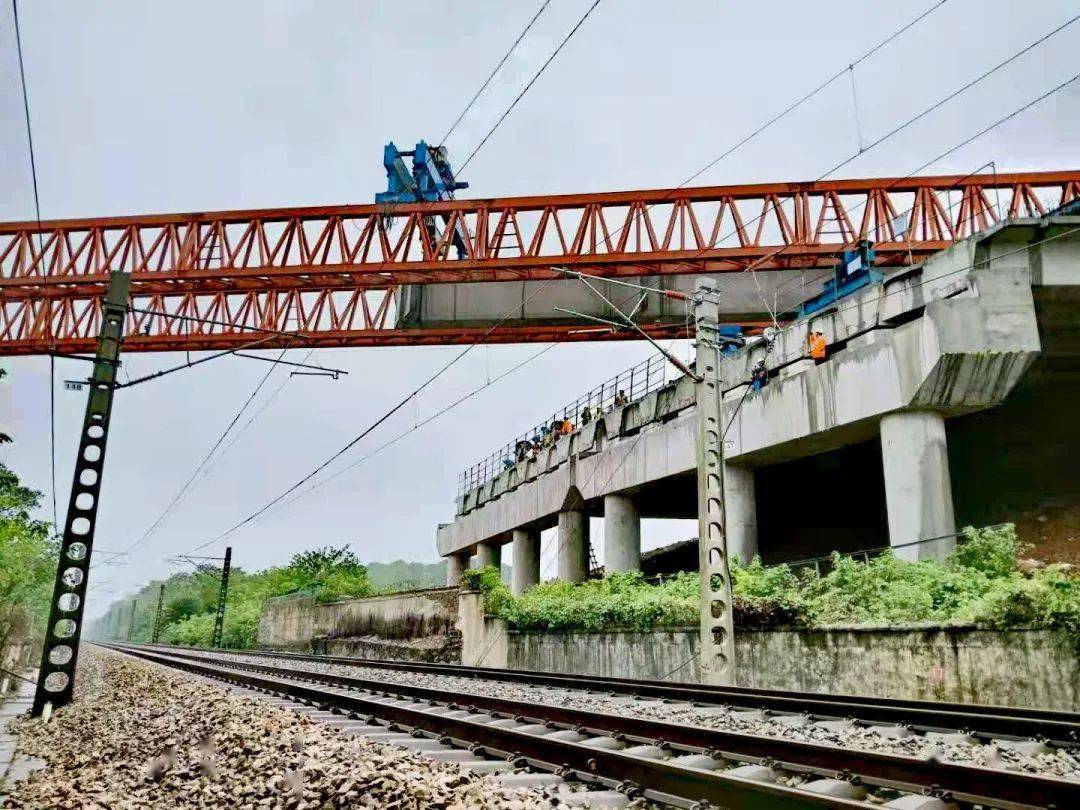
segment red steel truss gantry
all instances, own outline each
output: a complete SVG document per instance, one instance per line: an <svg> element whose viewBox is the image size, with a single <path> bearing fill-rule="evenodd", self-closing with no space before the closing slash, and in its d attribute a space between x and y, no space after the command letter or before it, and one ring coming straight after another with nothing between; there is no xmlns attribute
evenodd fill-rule
<svg viewBox="0 0 1080 810"><path fill-rule="evenodd" d="M494 328L424 327L398 328L394 294L399 285L561 279L554 267L565 266L604 277L799 269L834 266L839 252L861 239L874 241L878 265L895 266L917 261L1004 218L1040 215L1080 196L1080 170L1010 174L838 180L470 200L395 206L355 205L27 222L0 223L0 355L90 351L99 328L101 298L111 271L130 272L132 303L124 351L227 349L244 347L422 345L472 342L485 334L487 342L540 342L622 336L573 324L509 320ZM442 234L465 233L466 255L459 259L448 236L433 241L424 218L435 218ZM678 333L682 325L641 324L656 336Z"/></svg>

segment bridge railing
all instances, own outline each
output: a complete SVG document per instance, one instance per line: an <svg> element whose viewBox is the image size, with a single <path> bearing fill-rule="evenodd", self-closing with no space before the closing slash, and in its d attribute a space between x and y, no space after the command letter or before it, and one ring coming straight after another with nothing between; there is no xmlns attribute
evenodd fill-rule
<svg viewBox="0 0 1080 810"><path fill-rule="evenodd" d="M628 403L638 400L665 384L670 366L666 359L658 355L654 355L646 360L622 372L586 392L560 409L553 411L550 417L519 435L491 454L462 472L459 477L458 495L483 485L516 462L516 449L519 442L531 443L534 437L542 437L544 426L550 428L553 422L569 419L576 427L580 425L583 410L587 407L594 411L598 406L605 413L611 410L621 393Z"/></svg>

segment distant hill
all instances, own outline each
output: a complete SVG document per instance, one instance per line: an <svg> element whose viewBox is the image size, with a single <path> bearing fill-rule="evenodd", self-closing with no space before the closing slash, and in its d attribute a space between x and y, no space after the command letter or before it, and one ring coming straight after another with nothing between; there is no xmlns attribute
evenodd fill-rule
<svg viewBox="0 0 1080 810"><path fill-rule="evenodd" d="M392 586L403 588L438 587L446 584L446 561L428 563L397 560L389 563L379 562L366 563L369 581L374 588L383 589ZM501 567L503 580L509 582L510 566L503 564Z"/></svg>

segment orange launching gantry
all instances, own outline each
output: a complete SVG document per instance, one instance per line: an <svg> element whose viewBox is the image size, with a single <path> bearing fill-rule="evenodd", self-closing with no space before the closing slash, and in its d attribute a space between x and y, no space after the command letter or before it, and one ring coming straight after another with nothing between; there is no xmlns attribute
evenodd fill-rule
<svg viewBox="0 0 1080 810"><path fill-rule="evenodd" d="M1037 216L1080 197L1080 170L1010 174L763 184L433 202L395 205L355 205L0 223L0 355L93 352L100 329L101 303L111 271L129 272L131 299L123 351L226 350L257 345L261 348L461 344L483 339L489 343L540 342L634 336L583 330L579 322L508 320L496 326L409 327L397 318L395 295L400 285L562 279L558 266L609 277L832 267L844 250L867 238L873 242L877 266L896 266L918 261L1009 216ZM683 324L641 323L653 337L680 334ZM432 217L440 221L442 238L432 237Z"/></svg>

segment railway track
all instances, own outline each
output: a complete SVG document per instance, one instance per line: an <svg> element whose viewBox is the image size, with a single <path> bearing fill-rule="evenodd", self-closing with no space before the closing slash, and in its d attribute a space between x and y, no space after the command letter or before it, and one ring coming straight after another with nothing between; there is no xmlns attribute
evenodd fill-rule
<svg viewBox="0 0 1080 810"><path fill-rule="evenodd" d="M778 717L800 717L822 721L843 721L878 727L882 724L895 724L907 730L932 735L958 735L981 741L1012 741L1080 748L1080 714L1044 709L882 698L854 695L809 693L742 687L727 687L522 670L470 667L462 665L362 659L297 653L244 650L232 654L219 649L185 648L200 655L234 655L356 668L408 672L508 682L544 688L557 688L652 699L668 702L762 711ZM185 654L161 644L158 648L171 654Z"/></svg>
<svg viewBox="0 0 1080 810"><path fill-rule="evenodd" d="M409 684L393 678L393 671L407 668L387 665L377 678L313 671L299 667L300 661L264 656L262 661L228 660L219 652L127 645L105 645L149 661L277 695L430 741L432 745L462 748L523 767L676 807L888 807L906 810L936 810L952 806L1015 808L1080 806L1080 782L980 766L759 735L654 720L615 711L604 712ZM591 682L630 687L640 682L574 678L574 689L592 688ZM668 687L712 694L714 689L654 683L651 688ZM1041 722L1065 722L1063 717L1032 717ZM628 691L620 693L628 708L636 698ZM815 711L828 696L813 695ZM797 700L795 694L771 693L773 697ZM488 678L509 674L501 671L480 673ZM865 706L843 699L832 705ZM515 676L553 677L519 672ZM806 718L805 710L790 717Z"/></svg>

